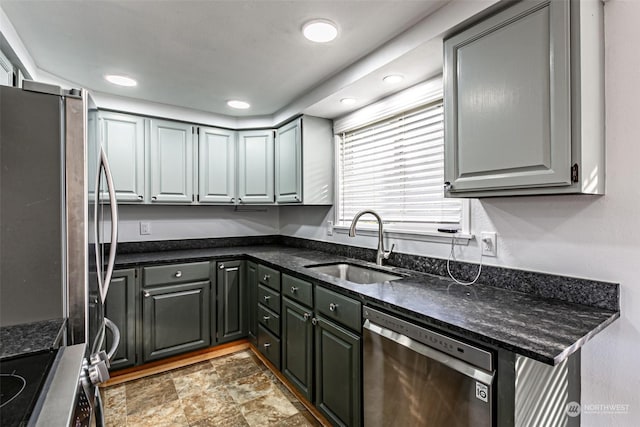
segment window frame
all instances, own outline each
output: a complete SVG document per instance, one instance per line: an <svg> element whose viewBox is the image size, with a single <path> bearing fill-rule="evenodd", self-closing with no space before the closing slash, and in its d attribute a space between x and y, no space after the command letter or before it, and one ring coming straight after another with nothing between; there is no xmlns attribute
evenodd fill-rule
<svg viewBox="0 0 640 427"><path fill-rule="evenodd" d="M342 133L361 128L400 114L414 110L418 107L438 102L443 102L443 95L441 90L433 92L428 100L412 102L411 90L419 86L431 85L441 83L441 79L437 78L423 83L395 94L389 97L358 110L342 119L343 122L349 122L350 128L334 129L334 159L335 163L334 174L334 221L333 230L340 234L347 234L351 225L340 221L340 205L341 165L340 150ZM437 228L445 226L444 224L426 223L420 225L412 224L388 223L384 222L384 233L391 238L418 241L423 241L451 243L451 234L438 232ZM459 224L460 230L456 235L456 243L466 245L474 237L470 232L470 199L459 199L461 203L461 216ZM377 236L378 225L359 221L356 227L358 234L366 236ZM393 105L395 100L391 100L392 107L383 105L387 99L395 97L403 102L408 101L406 107L402 107L401 104ZM414 90L417 94L414 98L424 98L423 90ZM372 117L368 117L363 111L368 108L373 112ZM376 112L385 110L386 118ZM355 120L351 118L356 115L360 116Z"/></svg>

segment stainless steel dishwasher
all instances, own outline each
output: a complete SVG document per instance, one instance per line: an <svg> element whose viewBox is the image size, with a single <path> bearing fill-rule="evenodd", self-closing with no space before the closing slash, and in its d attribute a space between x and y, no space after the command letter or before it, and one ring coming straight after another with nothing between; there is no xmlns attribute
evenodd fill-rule
<svg viewBox="0 0 640 427"><path fill-rule="evenodd" d="M365 427L380 426L415 426L446 427L461 426L488 427L494 425L492 384L494 376L494 363L492 353L459 341L366 306L363 310L364 330L363 374L364 378L364 423Z"/></svg>

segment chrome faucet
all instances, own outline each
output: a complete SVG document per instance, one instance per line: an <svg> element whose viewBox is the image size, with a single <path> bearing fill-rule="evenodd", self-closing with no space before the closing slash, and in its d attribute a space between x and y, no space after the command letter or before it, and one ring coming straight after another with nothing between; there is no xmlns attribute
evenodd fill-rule
<svg viewBox="0 0 640 427"><path fill-rule="evenodd" d="M375 211L371 210L364 210L357 213L354 217L351 224L349 232L350 237L356 237L356 225L361 216L365 214L370 214L376 217L378 224L378 244L376 260L376 265L382 265L382 261L389 258L395 246L394 243L389 251L384 251L383 232L383 222L381 218Z"/></svg>

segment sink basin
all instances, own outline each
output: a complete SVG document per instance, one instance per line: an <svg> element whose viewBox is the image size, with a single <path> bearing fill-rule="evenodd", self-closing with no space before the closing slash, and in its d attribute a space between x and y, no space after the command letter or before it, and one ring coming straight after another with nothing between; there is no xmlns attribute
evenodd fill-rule
<svg viewBox="0 0 640 427"><path fill-rule="evenodd" d="M320 273L325 274L344 280L360 284L369 284L401 279L405 276L377 270L357 265L345 263L333 263L327 264L305 266L309 269Z"/></svg>

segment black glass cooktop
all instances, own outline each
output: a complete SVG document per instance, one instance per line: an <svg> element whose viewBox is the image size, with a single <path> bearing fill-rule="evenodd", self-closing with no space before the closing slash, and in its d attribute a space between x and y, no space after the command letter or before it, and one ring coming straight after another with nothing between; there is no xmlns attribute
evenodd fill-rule
<svg viewBox="0 0 640 427"><path fill-rule="evenodd" d="M0 418L2 427L14 427L26 425L33 410L45 380L56 355L57 349L2 359L0 359Z"/></svg>

